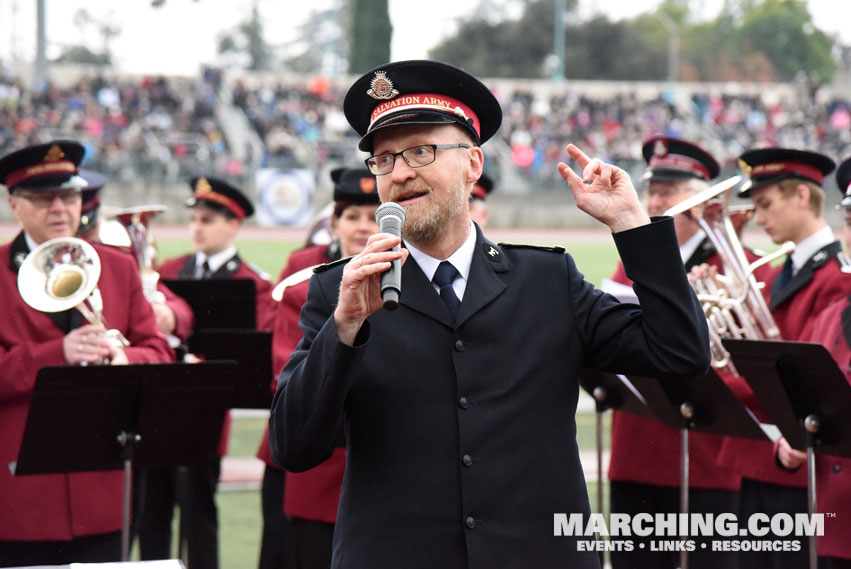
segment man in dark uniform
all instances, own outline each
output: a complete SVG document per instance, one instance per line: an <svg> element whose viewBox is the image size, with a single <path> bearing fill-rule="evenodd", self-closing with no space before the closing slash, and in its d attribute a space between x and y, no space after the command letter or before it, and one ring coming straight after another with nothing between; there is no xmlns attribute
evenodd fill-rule
<svg viewBox="0 0 851 569"><path fill-rule="evenodd" d="M143 560L167 558L171 556L171 521L175 502L181 506L181 523L185 533L189 566L195 569L214 569L218 567L218 517L215 495L221 468L221 457L226 454L230 422L227 414L219 450L219 457L204 466L181 469L159 469L145 471L143 509L139 524L140 555ZM222 180L210 176L191 179L192 197L185 203L190 209L190 231L196 253L165 261L158 269L161 277L169 279L251 279L255 284L257 329L271 329L273 315L271 285L264 274L239 257L234 242L244 219L253 214L254 209L250 201L240 190Z"/></svg>
<svg viewBox="0 0 851 569"><path fill-rule="evenodd" d="M84 152L82 145L71 141L55 141L18 150L0 159L0 181L9 189L9 205L23 229L13 241L0 247L0 293L4 299L3 322L0 326L0 435L0 560L1 566L62 565L77 562L119 561L120 557L121 500L124 480L120 471L20 476L13 476L8 466L17 460L37 372L44 366L81 365L109 362L115 364L171 361L174 356L163 335L156 331L154 316L143 295L139 275L134 262L127 255L111 248L94 244L102 269L97 285L103 300L103 315L111 327L120 331L131 343L123 349L112 344L105 338L102 324L85 324L79 311L72 309L54 313L39 312L24 302L18 289L18 272L27 254L49 239L74 237L80 222L81 190L86 184L76 170Z"/></svg>
<svg viewBox="0 0 851 569"><path fill-rule="evenodd" d="M486 199L493 190L494 186L493 180L486 174L482 175L473 187L470 197L470 202L469 206L471 219L483 229L487 226L489 211Z"/></svg>
<svg viewBox="0 0 851 569"><path fill-rule="evenodd" d="M666 427L661 421L615 410L612 415L610 478L611 512L635 515L642 513L672 514L679 511L680 463L680 430ZM683 140L659 136L648 139L643 146L643 154L648 166L643 178L647 181L647 209L650 216L657 216L708 187L709 181L718 175L720 168L715 159L700 147ZM689 435L689 508L692 513L737 513L740 476L716 463L723 436L694 432ZM715 267L723 274L722 261L711 241L692 216L681 213L674 221L681 254L686 271L705 263ZM680 553L656 550L648 543L656 538L651 535L646 538L644 548L635 547L632 551L612 551L611 559L613 568L652 568L677 567ZM736 567L736 553L699 548L689 554L690 565L696 569L704 567ZM632 286L620 262L612 279L619 284ZM757 280L761 282L768 278L769 266L757 269ZM748 251L750 262L757 256Z"/></svg>
<svg viewBox="0 0 851 569"><path fill-rule="evenodd" d="M817 317L830 303L851 294L851 280L840 271L844 261L841 246L824 220L822 212L824 200L823 180L836 166L829 157L813 152L780 148L767 148L745 152L739 159L739 166L750 179L741 187L740 196L751 198L755 207L755 222L764 228L774 243L795 242L796 248L773 273L767 284L767 301L782 338L791 341L809 341ZM726 436L719 455L719 463L742 475L739 519L743 520L753 514L791 514L807 512L805 472L779 469L776 460L776 447L770 442ZM807 564L807 541L802 539L800 552L749 552L740 554L741 563L761 567L800 567ZM767 418L757 401L743 399L763 421ZM784 539L770 533L765 539Z"/></svg>
<svg viewBox="0 0 851 569"><path fill-rule="evenodd" d="M575 438L579 367L587 366L625 373L688 375L703 373L709 362L707 325L680 262L671 219L649 220L625 171L586 156L572 144L566 149L583 170L581 178L565 164L558 165L580 208L609 225L643 307L621 304L585 281L563 249L492 244L469 219L469 195L483 168L481 145L498 130L502 110L489 89L466 72L438 61L410 61L385 64L358 79L347 93L343 111L361 138L382 201L393 201L405 208L405 249L393 250L402 240L385 233L374 235L361 253L318 272L312 279L300 323L304 337L283 372L273 404L270 426L272 457L287 470L305 471L332 455L341 424L346 432L347 463L335 533L333 567L553 568L599 566L598 553L581 548L585 539L559 529L561 517L574 512L588 521L590 510ZM380 274L403 258L400 305L395 311L381 310Z"/></svg>

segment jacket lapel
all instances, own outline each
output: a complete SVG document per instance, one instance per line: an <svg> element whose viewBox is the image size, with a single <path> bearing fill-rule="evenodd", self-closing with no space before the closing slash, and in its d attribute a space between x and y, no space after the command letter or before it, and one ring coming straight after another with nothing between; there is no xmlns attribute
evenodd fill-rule
<svg viewBox="0 0 851 569"><path fill-rule="evenodd" d="M770 310L774 310L812 280L816 270L820 268L841 251L841 245L838 241L834 241L821 249L812 256L807 261L795 275L781 288L779 279L775 277L772 283L770 303Z"/></svg>
<svg viewBox="0 0 851 569"><path fill-rule="evenodd" d="M238 254L235 255L215 271L210 277L212 279L231 279L241 266L242 262Z"/></svg>
<svg viewBox="0 0 851 569"><path fill-rule="evenodd" d="M195 271L196 255L192 254L187 256L185 261L178 274L178 279L185 280L195 280Z"/></svg>
<svg viewBox="0 0 851 569"><path fill-rule="evenodd" d="M685 264L685 269L687 273L695 266L697 266L707 262L710 257L716 253L715 247L707 236L701 242L696 250L694 251Z"/></svg>
<svg viewBox="0 0 851 569"><path fill-rule="evenodd" d="M480 229L476 226L476 243L472 258L469 277L459 311L457 321L453 326L453 320L449 310L431 283L414 260L410 258L402 268L402 292L399 302L450 327L457 327L503 292L507 286L496 273L508 271L508 264L502 251L495 245L483 237Z"/></svg>

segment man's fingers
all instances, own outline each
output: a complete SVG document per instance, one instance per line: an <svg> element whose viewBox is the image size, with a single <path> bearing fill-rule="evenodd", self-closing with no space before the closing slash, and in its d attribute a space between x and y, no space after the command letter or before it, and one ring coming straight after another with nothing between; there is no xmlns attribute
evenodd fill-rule
<svg viewBox="0 0 851 569"><path fill-rule="evenodd" d="M567 144L566 150L569 156L575 161L576 161L580 168L585 168L590 161L590 158L586 154L573 144Z"/></svg>

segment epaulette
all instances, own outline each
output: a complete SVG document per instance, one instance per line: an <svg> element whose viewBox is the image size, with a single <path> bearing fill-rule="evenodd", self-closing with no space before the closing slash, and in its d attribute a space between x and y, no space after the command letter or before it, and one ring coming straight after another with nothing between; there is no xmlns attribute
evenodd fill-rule
<svg viewBox="0 0 851 569"><path fill-rule="evenodd" d="M851 259L844 252L839 251L836 256L838 262L842 273L851 273Z"/></svg>
<svg viewBox="0 0 851 569"><path fill-rule="evenodd" d="M346 258L339 259L335 261L319 265L313 268L313 272L317 274L325 271L336 266L344 264L348 262L352 257L344 257Z"/></svg>
<svg viewBox="0 0 851 569"><path fill-rule="evenodd" d="M258 266L251 262L243 259L243 263L251 270L263 279L266 280L271 280L271 276Z"/></svg>
<svg viewBox="0 0 851 569"><path fill-rule="evenodd" d="M288 276L275 286L271 293L273 300L280 301L283 297L286 288L299 284L308 280L314 273L314 269L320 265L313 265L300 270Z"/></svg>
<svg viewBox="0 0 851 569"><path fill-rule="evenodd" d="M542 246L523 244L497 243L501 248L514 249L530 249L549 252L561 254L565 254L565 250L563 247L555 246Z"/></svg>

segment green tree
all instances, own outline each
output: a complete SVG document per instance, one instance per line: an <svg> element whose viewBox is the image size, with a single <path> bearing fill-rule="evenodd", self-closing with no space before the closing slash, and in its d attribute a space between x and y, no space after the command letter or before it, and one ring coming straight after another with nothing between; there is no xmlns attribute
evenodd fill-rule
<svg viewBox="0 0 851 569"><path fill-rule="evenodd" d="M218 54L234 53L247 55L248 60L247 68L251 70L263 70L271 68L272 56L272 50L264 38L262 18L256 0L252 8L251 16L246 20L240 23L235 30L219 37L218 46Z"/></svg>
<svg viewBox="0 0 851 569"><path fill-rule="evenodd" d="M390 60L390 45L392 33L392 26L390 22L388 7L388 0L351 0L350 4L351 24L349 30L349 72L355 74L363 73Z"/></svg>

